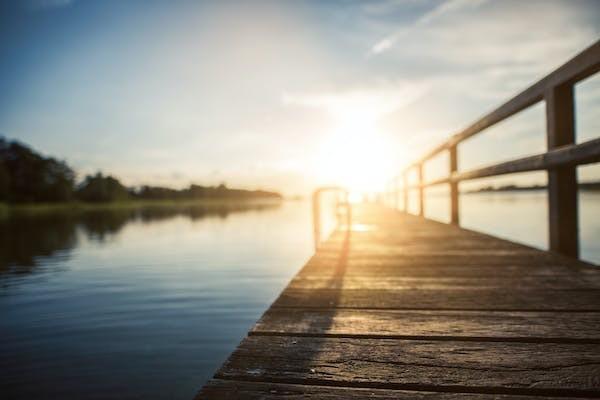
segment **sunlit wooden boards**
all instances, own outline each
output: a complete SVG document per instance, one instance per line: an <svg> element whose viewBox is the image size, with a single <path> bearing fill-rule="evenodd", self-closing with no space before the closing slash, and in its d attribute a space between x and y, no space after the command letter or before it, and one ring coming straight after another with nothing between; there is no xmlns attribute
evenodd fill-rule
<svg viewBox="0 0 600 400"><path fill-rule="evenodd" d="M423 290L419 289L387 290L352 289L339 291L331 290L288 290L284 292L274 305L278 307L295 307L299 305L307 307L356 308L407 309L473 310L540 310L591 311L600 309L600 291L596 289L592 290L542 290L538 289L524 290L514 290L508 287L506 290L498 289L455 289Z"/></svg>
<svg viewBox="0 0 600 400"><path fill-rule="evenodd" d="M215 379L208 382L199 398L211 398L227 400L245 399L250 400L277 400L281 399L294 400L306 399L319 400L331 400L336 399L359 400L367 399L374 400L476 400L482 399L491 400L541 400L556 399L555 397L490 394L478 394L459 392L439 392L361 388L310 385L282 384L267 382L252 382Z"/></svg>
<svg viewBox="0 0 600 400"><path fill-rule="evenodd" d="M585 394L594 392L598 384L593 378L600 376L600 356L597 344L540 344L524 343L444 341L353 338L321 338L286 336L252 336L245 339L219 371L216 377L224 379L242 379L253 378L263 381L385 388L396 389L476 391L485 392L518 392L522 394Z"/></svg>
<svg viewBox="0 0 600 400"><path fill-rule="evenodd" d="M335 233L306 264L224 364L198 395L198 399L350 399L493 398L497 399L584 398L600 398L600 270L587 264L492 237L373 206L355 209L352 231L348 235L342 230Z"/></svg>
<svg viewBox="0 0 600 400"><path fill-rule="evenodd" d="M251 330L250 335L286 335L325 337L420 339L437 340L482 341L548 343L591 343L600 344L600 312L579 312L575 313L555 312L526 312L483 311L409 310L341 309L333 310L324 308L300 309L271 308Z"/></svg>

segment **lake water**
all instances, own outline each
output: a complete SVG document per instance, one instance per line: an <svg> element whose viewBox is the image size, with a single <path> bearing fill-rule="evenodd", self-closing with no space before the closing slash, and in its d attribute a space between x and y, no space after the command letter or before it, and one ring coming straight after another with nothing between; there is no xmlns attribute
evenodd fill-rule
<svg viewBox="0 0 600 400"><path fill-rule="evenodd" d="M464 194L460 197L460 210L461 226L544 249L548 249L548 207L546 190L539 191L474 193ZM583 259L600 265L600 192L586 191L579 191L579 212L580 254ZM426 216L435 219L445 222L449 222L449 202L447 197L442 195L430 195L426 201Z"/></svg>
<svg viewBox="0 0 600 400"><path fill-rule="evenodd" d="M222 362L310 255L312 248L309 207L304 203L286 203L280 206L236 210L174 209L156 209L47 214L36 217L27 216L6 221L1 225L2 252L0 285L0 394L0 398L101 398L190 399Z"/></svg>
<svg viewBox="0 0 600 400"><path fill-rule="evenodd" d="M309 202L287 202L273 206L208 209L201 207L46 213L16 216L0 221L0 371L0 397L4 399L105 398L190 399L225 359L312 252L311 221ZM543 247L546 243L545 196L543 192L472 194L462 196L462 222L466 226ZM600 235L600 193L582 193L581 200L583 255L590 260L600 261L600 250L597 239ZM427 201L429 216L443 218L447 213L447 200L432 195Z"/></svg>

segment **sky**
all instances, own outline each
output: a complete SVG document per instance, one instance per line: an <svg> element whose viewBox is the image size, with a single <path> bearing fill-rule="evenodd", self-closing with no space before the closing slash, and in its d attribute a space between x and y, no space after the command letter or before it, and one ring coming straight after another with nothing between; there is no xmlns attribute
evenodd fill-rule
<svg viewBox="0 0 600 400"><path fill-rule="evenodd" d="M65 160L82 176L99 170L116 176L129 185L145 184L184 187L193 183L279 190L287 194L306 193L317 185L342 184L361 190L378 190L406 164L539 79L600 38L600 1L383 0L379 1L247 1L26 0L0 3L0 135L27 143L43 153ZM464 170L546 150L544 104L539 104L459 146L459 169ZM600 77L592 77L576 86L578 142L595 138L600 130ZM444 175L447 162L443 155L426 167L427 179ZM503 178L523 183L545 179L540 173ZM582 179L600 179L599 167L580 168Z"/></svg>

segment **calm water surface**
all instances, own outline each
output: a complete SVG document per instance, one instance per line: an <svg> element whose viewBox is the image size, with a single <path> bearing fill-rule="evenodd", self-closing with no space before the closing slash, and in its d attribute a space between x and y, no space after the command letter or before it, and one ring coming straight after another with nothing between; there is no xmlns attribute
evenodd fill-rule
<svg viewBox="0 0 600 400"><path fill-rule="evenodd" d="M190 399L201 385L210 377L312 252L309 203L295 202L271 207L209 210L202 208L125 210L70 213L64 212L15 217L0 221L0 370L0 398L99 398ZM546 205L544 192L463 195L461 204L462 221L465 226L541 247L546 245ZM600 262L600 193L586 193L581 196L583 254L587 259ZM427 198L428 215L442 219L447 215L447 201L443 198Z"/></svg>
<svg viewBox="0 0 600 400"><path fill-rule="evenodd" d="M312 250L309 207L303 203L287 203L280 206L232 211L154 209L139 211L96 212L74 215L63 213L11 219L1 224L2 253L0 285L0 388L1 398L99 398L190 399L222 362L310 255Z"/></svg>
<svg viewBox="0 0 600 400"><path fill-rule="evenodd" d="M473 193L460 195L460 210L461 226L544 249L548 249L548 207L546 191ZM579 200L580 255L585 260L600 265L600 192L588 191L580 191ZM449 202L446 196L429 196L426 201L426 216L446 222L449 220Z"/></svg>

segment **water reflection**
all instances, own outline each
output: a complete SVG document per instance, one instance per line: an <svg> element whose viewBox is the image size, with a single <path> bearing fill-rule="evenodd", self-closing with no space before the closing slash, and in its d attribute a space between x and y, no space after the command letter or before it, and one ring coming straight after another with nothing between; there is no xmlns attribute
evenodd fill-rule
<svg viewBox="0 0 600 400"><path fill-rule="evenodd" d="M208 218L226 219L230 213L275 209L281 205L277 202L250 203L222 204L150 205L135 207L84 209L62 209L34 211L14 211L10 215L0 219L0 241L3 245L0 254L0 281L5 274L23 274L35 272L40 263L39 258L67 254L78 245L78 233L81 232L90 240L102 242L121 231L127 223L138 222L147 224L180 216L186 217L193 221Z"/></svg>
<svg viewBox="0 0 600 400"><path fill-rule="evenodd" d="M548 203L546 191L463 193L460 198L460 206L461 226L478 231L543 249L548 249ZM579 191L579 228L581 257L586 261L600 265L600 241L596 238L600 237L600 193L593 191ZM449 198L445 192L427 196L425 201L426 207L426 217L449 223L450 208ZM416 204L416 199L411 199L412 204Z"/></svg>
<svg viewBox="0 0 600 400"><path fill-rule="evenodd" d="M171 206L102 209L50 210L13 213L11 217L0 220L0 366L0 397L15 399L95 399L99 398L190 399L225 359L312 252L309 205L303 201L264 204Z"/></svg>

